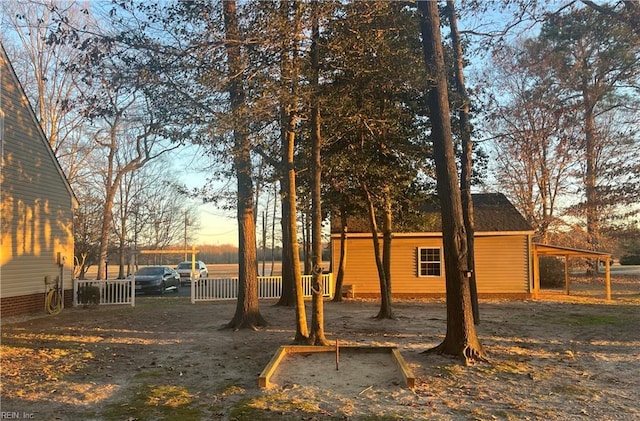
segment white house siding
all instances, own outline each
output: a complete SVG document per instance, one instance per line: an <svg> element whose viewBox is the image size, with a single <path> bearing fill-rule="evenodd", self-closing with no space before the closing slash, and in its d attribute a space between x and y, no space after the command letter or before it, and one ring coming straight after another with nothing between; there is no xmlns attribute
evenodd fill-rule
<svg viewBox="0 0 640 421"><path fill-rule="evenodd" d="M0 50L0 116L3 120L0 133L2 150L0 184L1 203L0 208L1 221L0 296L3 300L3 308L7 298L41 293L45 292L44 276L52 279L62 274L58 263L58 252L65 261L63 275L66 289L70 289L73 265L73 215L74 197L28 103L2 48Z"/></svg>

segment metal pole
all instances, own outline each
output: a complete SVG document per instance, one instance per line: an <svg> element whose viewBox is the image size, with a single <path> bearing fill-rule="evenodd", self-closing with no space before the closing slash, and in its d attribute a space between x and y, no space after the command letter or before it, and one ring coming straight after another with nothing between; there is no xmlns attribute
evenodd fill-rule
<svg viewBox="0 0 640 421"><path fill-rule="evenodd" d="M195 252L195 245L192 245L191 265L191 278L192 280L195 279L195 271L196 269L195 264L196 262L195 257L196 253Z"/></svg>
<svg viewBox="0 0 640 421"><path fill-rule="evenodd" d="M185 210L184 215L184 248L185 252L184 257L184 261L187 261L187 228L188 222L187 213Z"/></svg>

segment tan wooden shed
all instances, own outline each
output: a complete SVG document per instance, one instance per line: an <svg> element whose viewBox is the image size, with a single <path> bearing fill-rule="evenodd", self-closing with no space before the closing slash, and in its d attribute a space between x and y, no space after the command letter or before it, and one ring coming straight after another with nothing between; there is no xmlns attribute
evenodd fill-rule
<svg viewBox="0 0 640 421"><path fill-rule="evenodd" d="M477 288L479 297L495 297L526 298L531 297L533 286L532 236L534 232L531 226L504 195L499 193L473 194L475 225L475 268ZM440 212L437 201L429 201L420 210L420 230L393 233L391 252L391 283L392 295L396 297L424 297L445 295L445 274ZM348 229L345 242L347 253L343 284L348 287L356 297L379 297L379 284L373 249L372 237L369 231L366 216L347 218ZM339 218L333 218L331 230L332 272L336 272L340 264L342 226Z"/></svg>

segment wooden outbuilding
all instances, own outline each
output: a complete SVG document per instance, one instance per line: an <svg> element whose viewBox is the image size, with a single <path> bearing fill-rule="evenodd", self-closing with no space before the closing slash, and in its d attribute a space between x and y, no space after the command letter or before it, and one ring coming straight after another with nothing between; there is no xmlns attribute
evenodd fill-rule
<svg viewBox="0 0 640 421"><path fill-rule="evenodd" d="M496 296L516 298L531 297L533 289L533 228L502 193L473 194L475 225L475 268L478 296ZM392 295L396 297L416 297L445 296L445 274L440 211L436 200L425 204L421 210L422 219L420 232L393 232L391 259ZM347 255L343 285L350 287L358 297L379 297L379 281L374 257L371 233L365 218L349 218L346 239ZM333 219L331 228L332 268L335 273L339 265L342 228L338 217Z"/></svg>
<svg viewBox="0 0 640 421"><path fill-rule="evenodd" d="M605 263L605 291L607 300L611 299L610 272L611 253L583 250L533 242L533 228L503 194L497 193L473 194L475 226L475 271L478 297L536 298L540 292L539 258L545 255L565 258L565 293L570 294L568 260L573 257L596 259ZM440 211L436 200L425 203L420 212L420 230L393 233L391 252L391 281L392 295L396 297L440 297L446 294ZM342 291L352 297L376 297L380 296L378 275L374 255L372 238L366 217L352 218L348 218L348 228L345 239L346 260ZM332 271L336 273L340 263L342 227L339 218L333 218L331 227Z"/></svg>

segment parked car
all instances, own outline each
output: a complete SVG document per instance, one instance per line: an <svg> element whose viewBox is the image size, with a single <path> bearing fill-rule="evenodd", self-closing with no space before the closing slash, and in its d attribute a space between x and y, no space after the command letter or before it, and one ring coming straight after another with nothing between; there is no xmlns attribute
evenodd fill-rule
<svg viewBox="0 0 640 421"><path fill-rule="evenodd" d="M180 276L176 270L167 266L147 266L139 269L135 274L135 286L136 292L149 293L158 293L162 295L167 291L172 291L179 292L180 284Z"/></svg>
<svg viewBox="0 0 640 421"><path fill-rule="evenodd" d="M179 273L181 282L185 283L191 281L191 277L192 261L185 261L178 264L175 270ZM195 261L195 270L194 277L195 279L204 278L208 278L208 271L207 267L204 262L200 261Z"/></svg>

